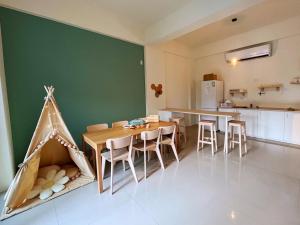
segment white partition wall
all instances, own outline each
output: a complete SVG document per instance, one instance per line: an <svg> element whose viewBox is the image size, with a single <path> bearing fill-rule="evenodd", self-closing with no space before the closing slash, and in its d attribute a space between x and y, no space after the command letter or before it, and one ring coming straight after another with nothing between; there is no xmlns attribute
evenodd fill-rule
<svg viewBox="0 0 300 225"><path fill-rule="evenodd" d="M1 31L0 33L0 163L1 167L0 172L0 192L5 191L8 187L13 178L14 172L12 146L11 134L10 123L8 108L7 95L6 88L5 75L3 57Z"/></svg>

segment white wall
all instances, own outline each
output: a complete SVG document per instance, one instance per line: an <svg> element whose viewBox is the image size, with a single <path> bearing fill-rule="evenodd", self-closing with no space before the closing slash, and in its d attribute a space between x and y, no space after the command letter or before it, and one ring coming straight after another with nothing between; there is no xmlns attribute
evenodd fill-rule
<svg viewBox="0 0 300 225"><path fill-rule="evenodd" d="M144 32L142 28L135 25L135 22L102 8L96 1L78 0L75 1L71 0L60 1L62 0L50 0L52 1L44 0L13 0L15 1L7 0L0 0L0 5L35 15L71 25L120 39L135 43L142 44L144 43Z"/></svg>
<svg viewBox="0 0 300 225"><path fill-rule="evenodd" d="M146 80L146 94L147 114L157 114L159 109L162 109L166 107L178 107L191 108L191 77L192 65L191 50L185 46L173 41L160 45L149 45L145 46L145 58ZM154 97L154 92L150 87L152 83L157 84L161 83L163 86L163 94L158 98Z"/></svg>
<svg viewBox="0 0 300 225"><path fill-rule="evenodd" d="M211 23L222 19L235 14L247 8L263 2L267 0L217 0L212 1L202 0L189 0L187 4L176 10L150 26L146 29L145 36L145 41L150 44L152 43L171 40L179 37L192 31Z"/></svg>
<svg viewBox="0 0 300 225"><path fill-rule="evenodd" d="M248 90L247 97L235 97L231 98L237 105L247 105L251 104L272 107L295 107L300 108L300 85L293 85L289 84L293 77L300 76L300 17L296 17L276 24L271 25L245 33L231 37L227 39L206 45L207 46L201 46L194 50L193 54L196 58L196 71L193 77L194 82L202 79L202 75L208 73L216 73L224 80L225 88L225 97L230 99L229 89L243 88ZM247 61L240 62L235 66L226 63L224 59L224 51L225 51L266 41L273 41L274 47L272 57L261 58ZM284 86L281 92L267 91L265 95L259 96L257 87L261 84L270 84L272 83L283 83Z"/></svg>
<svg viewBox="0 0 300 225"><path fill-rule="evenodd" d="M10 123L8 109L8 105L6 91L6 87L4 67L3 57L2 50L2 45L1 32L0 35L0 163L1 167L0 172L0 192L5 191L8 187L13 178L14 174L13 158L12 149L12 143L11 136Z"/></svg>

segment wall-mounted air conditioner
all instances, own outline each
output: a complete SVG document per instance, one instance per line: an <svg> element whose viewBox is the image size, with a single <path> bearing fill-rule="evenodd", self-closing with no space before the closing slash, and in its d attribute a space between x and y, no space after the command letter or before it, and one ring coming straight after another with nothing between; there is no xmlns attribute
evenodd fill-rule
<svg viewBox="0 0 300 225"><path fill-rule="evenodd" d="M269 43L264 43L250 46L238 49L233 50L225 53L225 60L230 63L234 63L238 61L247 60L256 58L261 57L271 56L272 52L272 47L271 42L267 42Z"/></svg>

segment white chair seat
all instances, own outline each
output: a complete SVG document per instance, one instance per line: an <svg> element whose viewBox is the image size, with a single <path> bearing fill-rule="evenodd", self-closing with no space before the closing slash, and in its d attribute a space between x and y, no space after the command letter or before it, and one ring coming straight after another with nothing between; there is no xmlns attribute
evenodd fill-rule
<svg viewBox="0 0 300 225"><path fill-rule="evenodd" d="M133 149L136 150L140 151L155 150L156 146L156 142L152 141L148 141L146 144L146 149L144 149L144 142L140 142L134 145L133 144Z"/></svg>
<svg viewBox="0 0 300 225"><path fill-rule="evenodd" d="M201 125L204 125L211 126L216 124L216 121L210 120L202 120L198 123Z"/></svg>
<svg viewBox="0 0 300 225"><path fill-rule="evenodd" d="M161 142L159 143L163 144L167 144L167 145L172 143L172 139L166 136L163 136Z"/></svg>
<svg viewBox="0 0 300 225"><path fill-rule="evenodd" d="M228 125L235 126L245 126L245 121L235 120L230 120L228 123Z"/></svg>
<svg viewBox="0 0 300 225"><path fill-rule="evenodd" d="M129 153L127 149L125 148L121 148L123 149L118 149L113 151L113 159L116 160L120 160L127 159L128 157L128 153ZM111 162L111 158L110 151L108 151L103 153L100 155L108 161Z"/></svg>

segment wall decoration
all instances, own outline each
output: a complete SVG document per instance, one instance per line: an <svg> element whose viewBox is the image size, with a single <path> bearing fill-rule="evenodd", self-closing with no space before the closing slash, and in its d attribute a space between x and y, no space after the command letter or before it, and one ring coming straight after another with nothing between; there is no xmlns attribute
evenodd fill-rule
<svg viewBox="0 0 300 225"><path fill-rule="evenodd" d="M158 84L157 87L155 84L151 84L151 89L155 91L155 97L157 97L157 98L163 93L162 88L162 84Z"/></svg>
<svg viewBox="0 0 300 225"><path fill-rule="evenodd" d="M290 84L300 84L300 77L294 77L292 81L291 80Z"/></svg>

